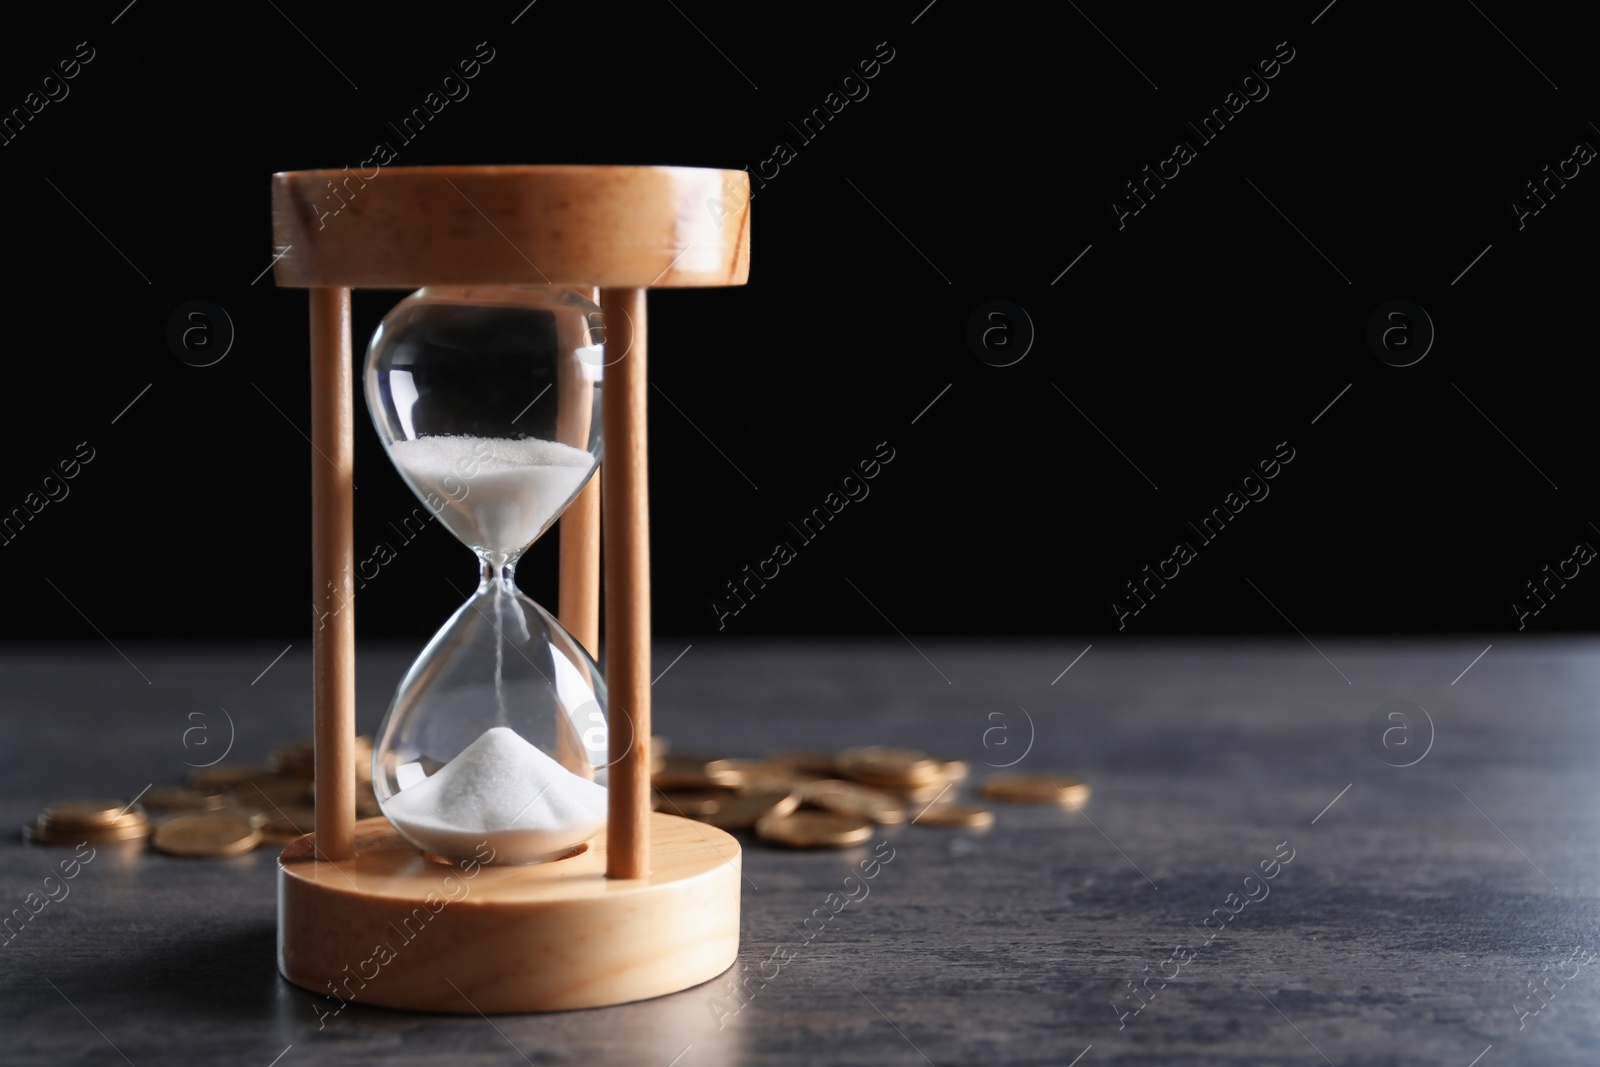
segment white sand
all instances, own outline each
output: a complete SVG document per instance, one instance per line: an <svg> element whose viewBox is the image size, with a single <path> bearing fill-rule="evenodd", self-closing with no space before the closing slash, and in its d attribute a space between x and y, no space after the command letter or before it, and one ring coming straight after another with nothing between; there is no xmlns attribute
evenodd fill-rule
<svg viewBox="0 0 1600 1067"><path fill-rule="evenodd" d="M496 863L523 864L545 859L586 841L604 826L607 810L607 788L576 775L506 726L492 727L432 775L390 797L383 807L384 813L408 840L422 848L452 860L473 857L485 841L494 849Z"/></svg>
<svg viewBox="0 0 1600 1067"><path fill-rule="evenodd" d="M414 486L444 501L438 517L472 547L508 554L520 553L546 529L581 486L596 462L587 451L557 442L534 438L517 440L466 435L426 435L413 440L395 440L389 448L393 461Z"/></svg>

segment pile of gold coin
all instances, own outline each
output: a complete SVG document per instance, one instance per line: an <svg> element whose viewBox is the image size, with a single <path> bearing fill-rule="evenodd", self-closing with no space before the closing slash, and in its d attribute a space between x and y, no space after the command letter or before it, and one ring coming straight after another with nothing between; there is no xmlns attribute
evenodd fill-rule
<svg viewBox="0 0 1600 1067"><path fill-rule="evenodd" d="M654 738L653 778L655 809L692 818L729 830L753 829L759 840L787 847L847 847L870 839L874 826L912 823L925 826L984 830L993 824L994 814L987 807L960 800L960 789L971 771L964 761L941 759L915 749L876 745L854 747L837 752L826 750L786 750L758 759L715 759L670 753L664 738ZM1010 803L1050 803L1076 808L1087 802L1089 787L1081 781L1056 775L1002 774L985 779L980 791L986 799Z"/></svg>
<svg viewBox="0 0 1600 1067"><path fill-rule="evenodd" d="M23 829L27 839L43 844L70 845L149 840L157 850L174 856L219 858L239 855L260 847L280 848L315 829L313 745L309 739L278 747L264 764L221 763L191 771L188 784L151 786L131 803L119 800L68 801L51 805ZM371 781L372 738L358 736L354 754L357 818L381 815Z"/></svg>
<svg viewBox="0 0 1600 1067"><path fill-rule="evenodd" d="M96 844L143 840L151 834L152 824L146 810L138 805L116 800L84 800L59 802L51 805L23 829L28 840L43 844L60 845Z"/></svg>
<svg viewBox="0 0 1600 1067"><path fill-rule="evenodd" d="M992 810L959 798L970 769L964 761L941 759L915 749L877 745L832 750L784 750L759 758L713 758L674 754L666 737L652 738L654 807L732 831L752 830L760 841L789 848L847 847L869 841L876 827L905 824L984 830L995 822ZM280 848L315 829L313 742L305 739L275 749L264 764L221 763L192 771L187 785L152 786L131 802L116 800L67 801L51 805L23 829L28 840L52 845L151 841L157 850L175 856L229 857L260 847ZM988 801L1082 807L1088 800L1090 788L1082 781L1053 774L1003 773L984 779L978 792ZM358 736L354 752L357 818L381 816L371 779L372 739Z"/></svg>

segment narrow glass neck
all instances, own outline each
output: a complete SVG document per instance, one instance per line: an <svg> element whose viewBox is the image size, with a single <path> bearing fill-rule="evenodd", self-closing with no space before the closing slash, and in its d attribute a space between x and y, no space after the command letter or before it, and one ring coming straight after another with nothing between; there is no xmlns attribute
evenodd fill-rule
<svg viewBox="0 0 1600 1067"><path fill-rule="evenodd" d="M503 589L510 591L515 588L515 569L517 561L515 557L507 559L497 559L479 555L480 579L479 592L485 591L497 577Z"/></svg>

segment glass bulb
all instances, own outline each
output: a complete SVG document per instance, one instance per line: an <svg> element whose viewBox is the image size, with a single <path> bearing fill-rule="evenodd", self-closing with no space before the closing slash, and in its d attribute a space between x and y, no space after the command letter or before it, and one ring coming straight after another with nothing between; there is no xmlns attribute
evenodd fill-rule
<svg viewBox="0 0 1600 1067"><path fill-rule="evenodd" d="M600 309L581 291L549 287L426 287L401 302L383 320L369 345L364 384L375 426L400 474L437 519L480 558L477 590L427 645L398 687L374 745L373 784L384 815L416 846L443 859L526 864L560 857L598 833L606 819L607 736L604 681L590 654L552 617L515 587L515 563L581 491L599 464L602 348L594 339Z"/></svg>

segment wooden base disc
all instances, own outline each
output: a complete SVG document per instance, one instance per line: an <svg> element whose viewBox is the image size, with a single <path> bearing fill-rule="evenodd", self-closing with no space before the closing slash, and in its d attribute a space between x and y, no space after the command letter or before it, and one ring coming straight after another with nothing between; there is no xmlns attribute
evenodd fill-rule
<svg viewBox="0 0 1600 1067"><path fill-rule="evenodd" d="M675 816L651 813L651 876L633 880L608 880L603 832L575 856L530 866L487 866L471 861L447 865L428 859L381 818L358 822L356 858L337 862L314 859L314 834L284 849L279 872L278 966L288 981L327 997L326 1010L337 1011L344 1000L421 1012L499 1013L565 1010L624 1003L671 993L708 981L729 968L737 957L742 856L738 841L719 829Z"/></svg>

